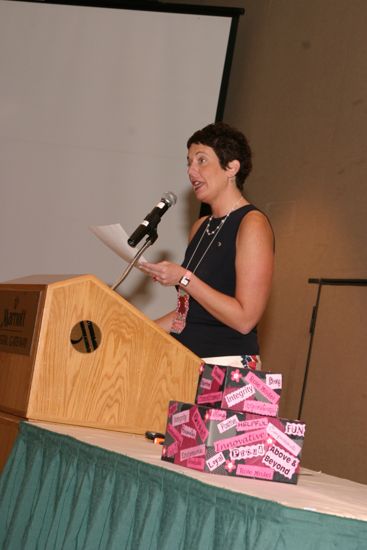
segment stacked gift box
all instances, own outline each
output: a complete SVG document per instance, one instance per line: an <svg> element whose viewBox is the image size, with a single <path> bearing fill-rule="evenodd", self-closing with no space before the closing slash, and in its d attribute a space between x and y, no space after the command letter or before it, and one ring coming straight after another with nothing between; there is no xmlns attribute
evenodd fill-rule
<svg viewBox="0 0 367 550"><path fill-rule="evenodd" d="M296 483L298 475L305 430L305 424L297 420L290 420L278 417L279 402L281 394L282 380L281 374L253 370L249 368L225 367L203 363L200 371L195 404L171 401L169 405L167 425L161 459L204 472L241 477L246 477L290 483Z"/></svg>

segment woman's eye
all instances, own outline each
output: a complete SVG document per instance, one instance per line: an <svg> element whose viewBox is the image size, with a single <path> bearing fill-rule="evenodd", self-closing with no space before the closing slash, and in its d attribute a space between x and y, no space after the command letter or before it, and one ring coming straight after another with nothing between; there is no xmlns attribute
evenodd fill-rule
<svg viewBox="0 0 367 550"><path fill-rule="evenodd" d="M187 163L187 168L189 168L192 166L198 166L203 165L207 163L207 158L205 157L197 157L192 160L188 160Z"/></svg>

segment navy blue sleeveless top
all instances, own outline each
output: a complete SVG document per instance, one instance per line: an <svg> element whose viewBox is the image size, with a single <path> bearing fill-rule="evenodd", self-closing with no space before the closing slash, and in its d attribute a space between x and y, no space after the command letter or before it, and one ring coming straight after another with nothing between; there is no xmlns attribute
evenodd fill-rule
<svg viewBox="0 0 367 550"><path fill-rule="evenodd" d="M186 251L183 266L186 267L211 287L225 294L233 297L235 293L236 281L235 264L236 250L236 237L241 221L250 211L257 210L254 205L245 205L231 213L220 230L213 243L196 269L198 263L208 245L213 237L204 232L209 222L204 221L189 244ZM189 309L185 329L179 334L171 333L171 335L200 357L205 357L231 355L259 355L256 326L249 334L244 335L222 323L205 310L197 301L190 296L189 301ZM213 230L224 218L213 218L208 229ZM203 234L202 240L191 261L188 266L189 261Z"/></svg>

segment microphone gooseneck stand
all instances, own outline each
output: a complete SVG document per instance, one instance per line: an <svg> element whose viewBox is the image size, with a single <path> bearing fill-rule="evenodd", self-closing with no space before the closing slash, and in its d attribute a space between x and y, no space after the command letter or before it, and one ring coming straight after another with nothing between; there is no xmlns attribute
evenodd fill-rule
<svg viewBox="0 0 367 550"><path fill-rule="evenodd" d="M138 251L119 278L111 287L112 290L116 290L125 279L147 248L153 244L157 240L158 236L156 227L152 227L149 231L148 237L142 247Z"/></svg>

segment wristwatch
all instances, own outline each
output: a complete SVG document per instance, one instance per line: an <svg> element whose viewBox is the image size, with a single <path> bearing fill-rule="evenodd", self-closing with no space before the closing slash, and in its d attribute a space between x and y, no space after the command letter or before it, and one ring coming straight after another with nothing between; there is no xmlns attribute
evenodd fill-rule
<svg viewBox="0 0 367 550"><path fill-rule="evenodd" d="M179 284L184 287L186 287L189 285L191 278L192 274L190 271L186 271L182 278L180 279Z"/></svg>

